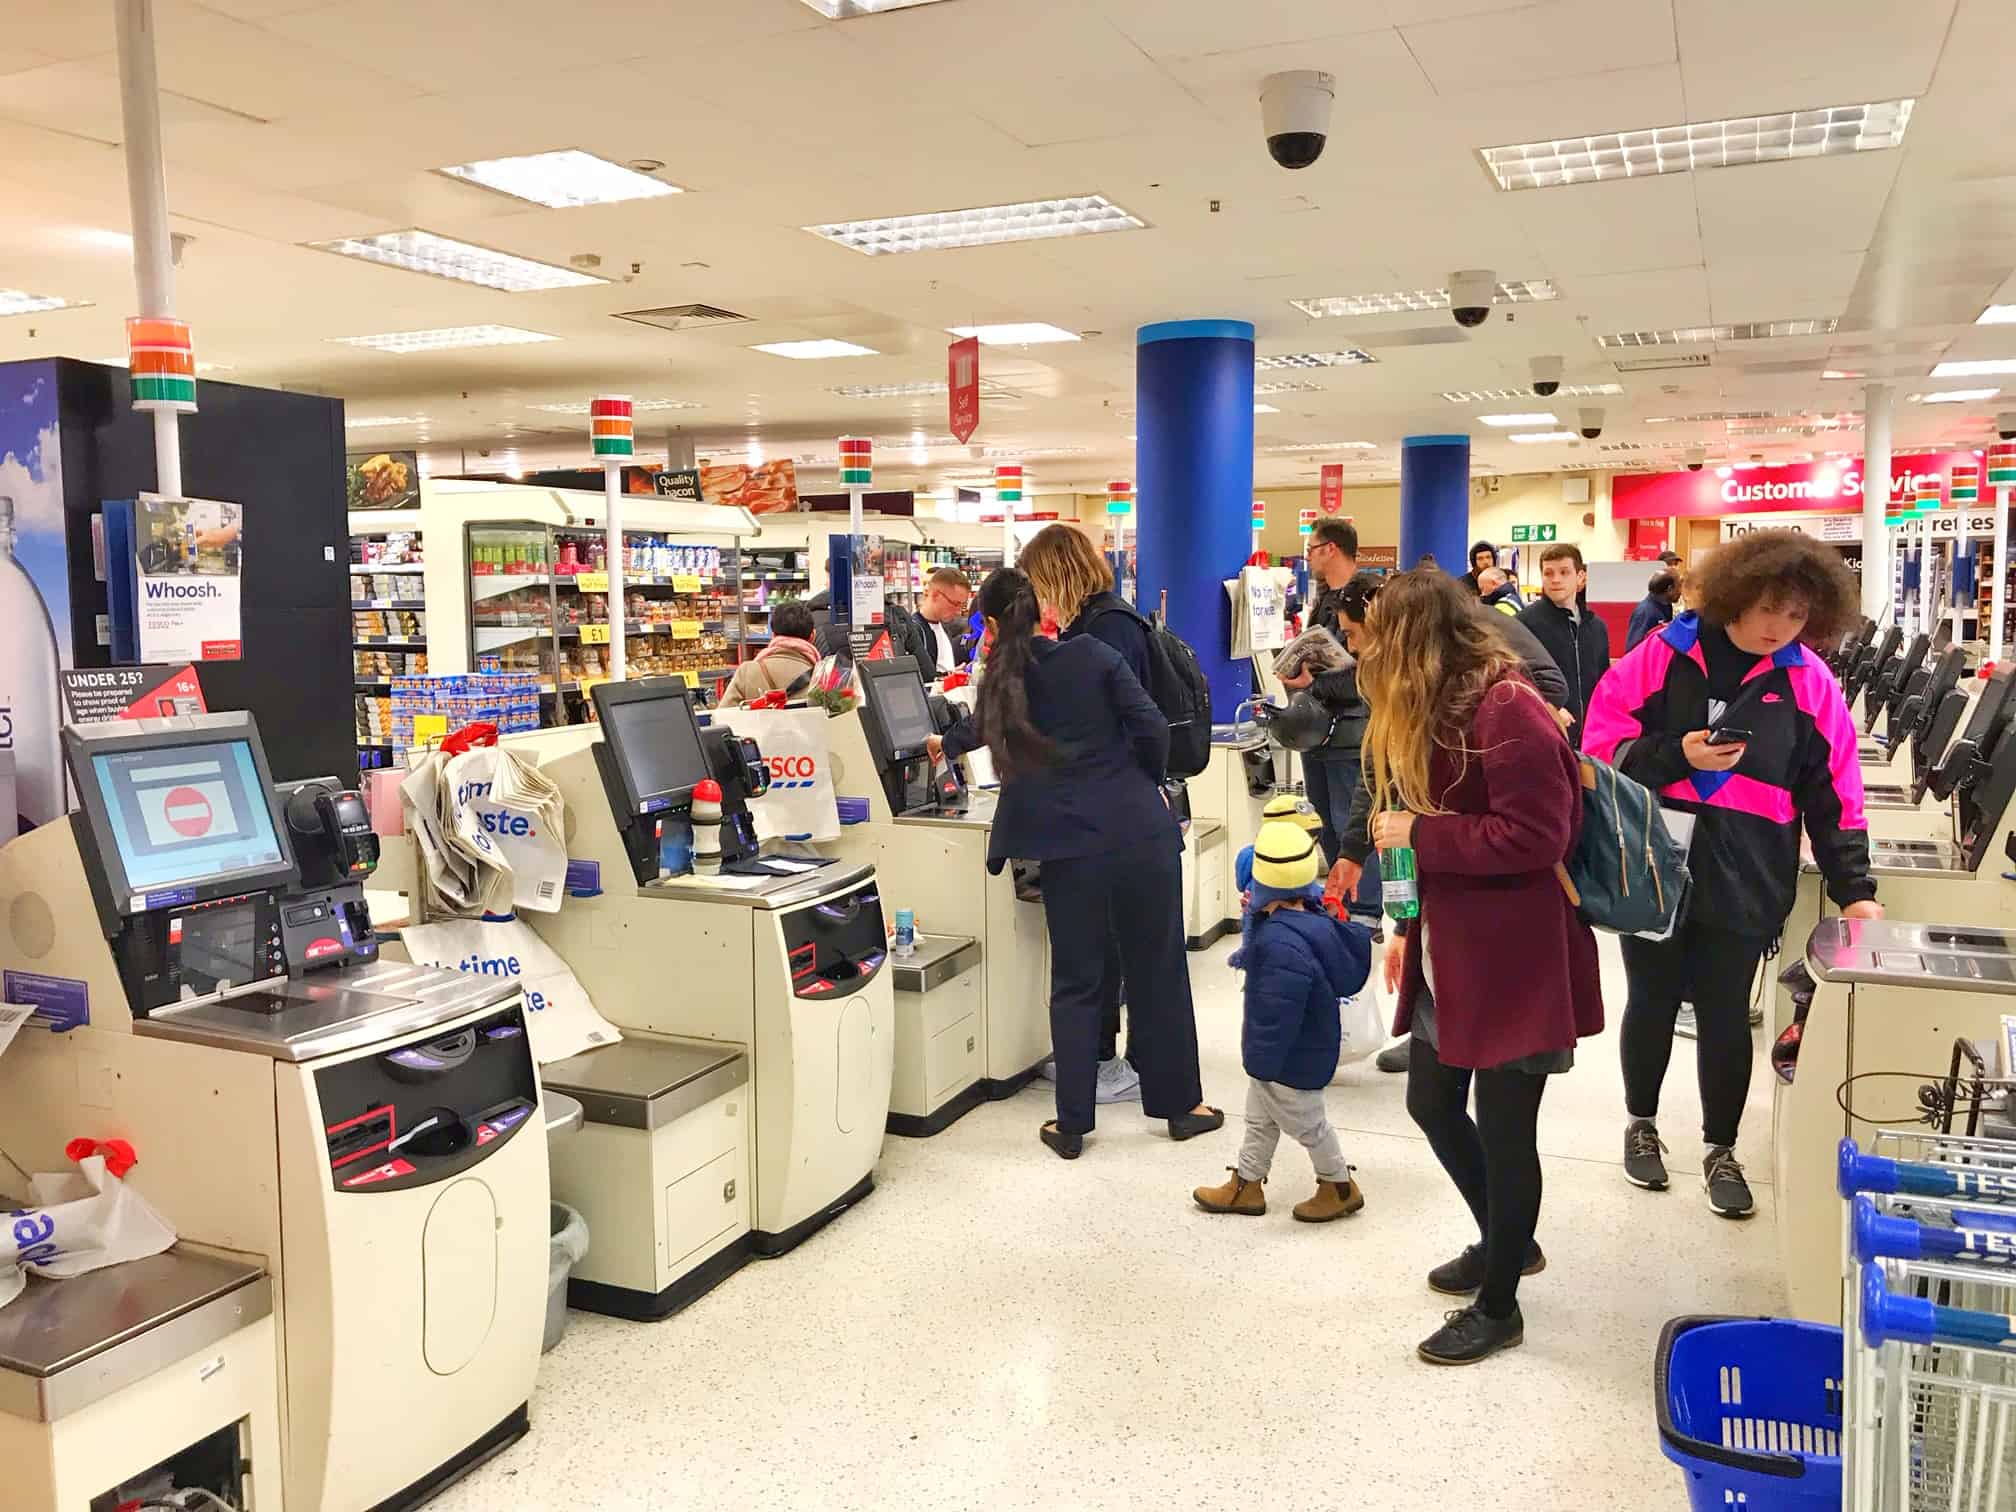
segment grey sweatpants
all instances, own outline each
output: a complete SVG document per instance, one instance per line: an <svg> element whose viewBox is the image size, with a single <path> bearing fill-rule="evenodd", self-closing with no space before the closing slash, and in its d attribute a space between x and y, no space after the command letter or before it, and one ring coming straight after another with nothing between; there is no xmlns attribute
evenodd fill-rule
<svg viewBox="0 0 2016 1512"><path fill-rule="evenodd" d="M1317 1179L1343 1184L1351 1178L1335 1129L1328 1120L1323 1092L1249 1078L1245 1115L1246 1130L1238 1158L1238 1175L1251 1182L1267 1177L1281 1132L1285 1132L1309 1150Z"/></svg>

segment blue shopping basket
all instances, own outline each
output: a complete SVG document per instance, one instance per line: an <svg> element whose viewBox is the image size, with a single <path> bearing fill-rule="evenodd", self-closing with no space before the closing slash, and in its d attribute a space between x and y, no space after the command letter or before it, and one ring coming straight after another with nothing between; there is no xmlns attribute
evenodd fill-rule
<svg viewBox="0 0 2016 1512"><path fill-rule="evenodd" d="M1755 1512L1839 1512L1842 1497L1843 1345L1841 1329L1783 1319L1692 1316L1672 1319L1661 1333L1655 1367L1655 1398L1663 1453L1686 1473L1693 1512L1725 1512L1735 1506Z"/></svg>

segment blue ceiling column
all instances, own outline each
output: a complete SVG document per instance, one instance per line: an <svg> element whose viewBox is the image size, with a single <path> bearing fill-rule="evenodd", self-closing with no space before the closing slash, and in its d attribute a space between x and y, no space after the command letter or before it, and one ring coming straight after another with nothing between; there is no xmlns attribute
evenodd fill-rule
<svg viewBox="0 0 2016 1512"><path fill-rule="evenodd" d="M1402 442L1398 566L1403 570L1411 569L1425 552L1433 555L1441 569L1457 576L1469 571L1470 440L1467 435L1413 435Z"/></svg>
<svg viewBox="0 0 2016 1512"><path fill-rule="evenodd" d="M1193 319L1140 327L1137 338L1137 554L1140 610L1153 614L1167 593L1168 625L1193 647L1211 687L1214 718L1223 723L1251 693L1251 666L1230 658L1230 611L1222 580L1236 575L1251 552L1250 515L1253 485L1254 328L1249 322Z"/></svg>

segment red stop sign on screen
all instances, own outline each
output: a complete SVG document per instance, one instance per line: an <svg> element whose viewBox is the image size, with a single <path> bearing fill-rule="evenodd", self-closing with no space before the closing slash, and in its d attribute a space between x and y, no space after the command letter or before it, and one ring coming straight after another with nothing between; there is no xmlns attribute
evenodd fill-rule
<svg viewBox="0 0 2016 1512"><path fill-rule="evenodd" d="M191 838L203 836L211 829L214 816L209 800L201 791L188 785L171 789L164 800L164 816L169 824L178 834Z"/></svg>

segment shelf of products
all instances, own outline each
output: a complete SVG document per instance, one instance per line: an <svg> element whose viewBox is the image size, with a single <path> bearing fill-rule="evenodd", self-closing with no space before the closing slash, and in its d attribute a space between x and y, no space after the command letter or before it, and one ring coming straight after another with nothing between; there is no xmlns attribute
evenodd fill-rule
<svg viewBox="0 0 2016 1512"><path fill-rule="evenodd" d="M980 553L938 544L918 545L886 540L885 545L885 596L910 606L919 598L933 573L944 567L953 567L963 572L976 590L987 572L1000 565L1001 552Z"/></svg>
<svg viewBox="0 0 2016 1512"><path fill-rule="evenodd" d="M370 533L351 537L349 570L352 601L355 727L361 767L368 768L392 764L394 750L393 679L428 673L423 574L425 569L421 532L416 529Z"/></svg>

